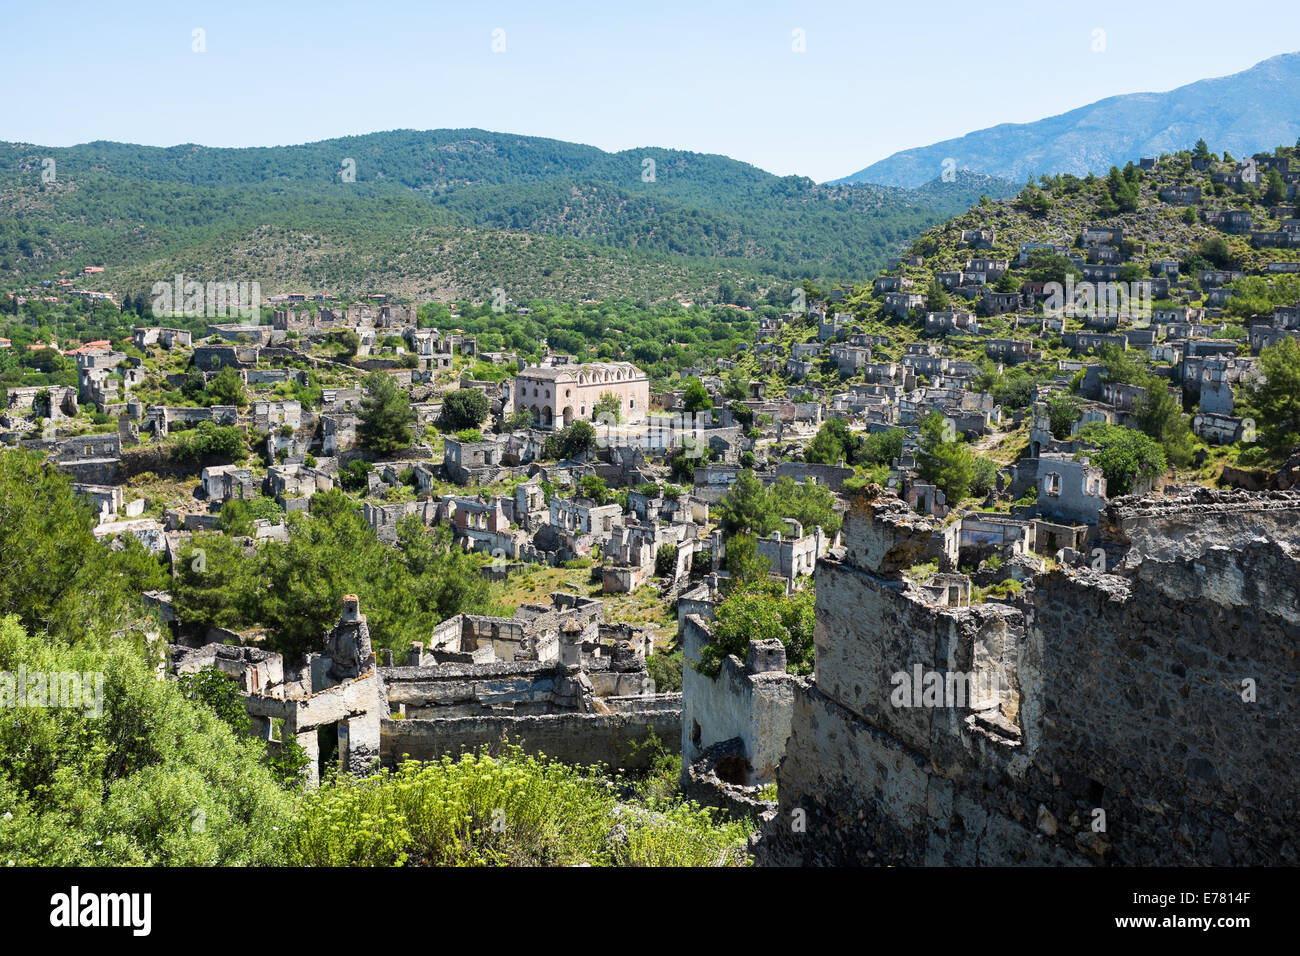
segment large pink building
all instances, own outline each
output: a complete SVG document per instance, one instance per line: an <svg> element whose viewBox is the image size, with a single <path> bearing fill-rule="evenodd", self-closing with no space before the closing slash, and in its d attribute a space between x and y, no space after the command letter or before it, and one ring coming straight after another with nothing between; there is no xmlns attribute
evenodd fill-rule
<svg viewBox="0 0 1300 956"><path fill-rule="evenodd" d="M649 410L649 382L645 373L630 363L610 362L554 367L530 367L519 372L515 380L514 403L516 410L527 409L532 412L534 425L547 428L566 426L576 420L594 420L596 403L605 395L612 395L619 400L621 421L626 422L644 421Z"/></svg>

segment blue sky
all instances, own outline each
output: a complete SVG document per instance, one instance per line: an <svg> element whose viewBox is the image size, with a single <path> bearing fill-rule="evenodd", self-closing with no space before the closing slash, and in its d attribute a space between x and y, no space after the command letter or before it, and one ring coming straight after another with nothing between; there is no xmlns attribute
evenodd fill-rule
<svg viewBox="0 0 1300 956"><path fill-rule="evenodd" d="M476 127L587 143L609 150L659 146L726 154L779 174L795 173L823 180L846 175L894 152L1004 122L1034 121L1118 93L1169 89L1201 78L1231 74L1273 55L1300 50L1300 20L1292 3L1131 2L867 2L579 2L555 4L500 2L245 2L39 3L2 0L5 61L0 73L0 139L58 146L103 139L158 145L192 142L216 146L279 145L398 128ZM504 31L504 52L493 53L493 30ZM204 30L205 52L194 53L194 30ZM795 30L803 30L805 52L795 53ZM1104 51L1094 51L1096 30L1104 31Z"/></svg>

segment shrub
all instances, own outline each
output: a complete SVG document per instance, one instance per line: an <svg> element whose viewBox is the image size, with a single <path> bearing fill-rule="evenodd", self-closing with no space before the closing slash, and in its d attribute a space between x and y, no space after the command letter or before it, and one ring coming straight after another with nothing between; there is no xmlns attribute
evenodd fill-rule
<svg viewBox="0 0 1300 956"><path fill-rule="evenodd" d="M646 658L647 671L655 686L655 693L672 693L682 691L683 657L681 650L670 653L662 652L653 653Z"/></svg>
<svg viewBox="0 0 1300 956"><path fill-rule="evenodd" d="M449 393L444 397L440 421L440 426L449 431L458 431L464 429L477 429L486 419L490 410L488 398L483 392L475 388L461 388Z"/></svg>
<svg viewBox="0 0 1300 956"><path fill-rule="evenodd" d="M175 681L157 679L150 664L126 640L111 639L105 647L72 647L24 632L16 618L0 618L0 671L97 673L102 679L102 712L96 716L77 708L0 708L0 804L6 811L0 825L0 856L20 866L231 866L281 864L281 826L292 818L292 800L262 761L266 748L257 740L237 734L208 707L187 699Z"/></svg>
<svg viewBox="0 0 1300 956"><path fill-rule="evenodd" d="M345 491L354 492L365 490L368 486L368 475L374 470L372 465L362 459L354 459L339 469L339 476L340 484Z"/></svg>
<svg viewBox="0 0 1300 956"><path fill-rule="evenodd" d="M230 462L247 458L247 450L244 433L236 426L219 426L209 421L199 422L197 427L181 434L171 447L172 459L179 462L208 459L220 459Z"/></svg>
<svg viewBox="0 0 1300 956"><path fill-rule="evenodd" d="M752 829L748 823L719 823L712 812L690 803L621 804L609 780L593 767L577 767L528 755L512 745L499 758L481 752L430 762L405 761L395 770L362 779L339 776L305 797L302 813L293 821L288 842L288 864L309 866L466 865L560 866L587 863L597 865L686 866L745 865L742 846ZM619 824L626 839L610 840L610 830Z"/></svg>
<svg viewBox="0 0 1300 956"><path fill-rule="evenodd" d="M703 649L697 669L708 676L716 676L726 655L735 655L743 661L750 644L755 641L777 639L786 647L787 670L794 674L811 672L813 653L814 606L815 595L811 587L788 597L777 587L764 582L730 594L716 609L712 642Z"/></svg>

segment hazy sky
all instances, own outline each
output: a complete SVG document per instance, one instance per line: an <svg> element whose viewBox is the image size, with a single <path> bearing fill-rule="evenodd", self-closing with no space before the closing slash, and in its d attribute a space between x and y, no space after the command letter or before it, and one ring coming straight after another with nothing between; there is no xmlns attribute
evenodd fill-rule
<svg viewBox="0 0 1300 956"><path fill-rule="evenodd" d="M1278 53L1300 51L1300 21L1293 0L1235 6L1204 0L1152 3L1093 0L1089 3L910 0L887 2L569 2L547 11L540 2L220 2L3 2L4 61L0 71L0 139L58 146L103 139L158 145L192 142L216 146L280 145L397 128L475 127L582 142L610 150L656 146L725 154L775 172L824 180L849 174L892 153L1004 122L1028 122L1122 92L1167 90L1194 80L1237 72Z"/></svg>

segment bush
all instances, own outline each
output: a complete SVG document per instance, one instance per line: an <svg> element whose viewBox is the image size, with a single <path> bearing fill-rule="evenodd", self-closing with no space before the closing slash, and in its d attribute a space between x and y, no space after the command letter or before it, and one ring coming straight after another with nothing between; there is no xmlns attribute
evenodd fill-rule
<svg viewBox="0 0 1300 956"><path fill-rule="evenodd" d="M810 673L813 661L814 591L809 587L787 598L779 586L765 582L732 593L716 608L712 642L704 647L697 670L711 677L716 677L726 656L735 654L742 662L752 641L779 639L786 649L788 671L795 674Z"/></svg>
<svg viewBox="0 0 1300 956"><path fill-rule="evenodd" d="M975 455L973 459L973 475L971 485L971 493L980 497L985 496L996 487L997 469L997 463L986 457Z"/></svg>
<svg viewBox="0 0 1300 956"><path fill-rule="evenodd" d="M556 460L573 459L585 455L596 447L597 435L594 426L584 421L576 421L557 433L547 437L542 457Z"/></svg>
<svg viewBox="0 0 1300 956"><path fill-rule="evenodd" d="M172 444L171 455L174 461L181 462L197 460L216 459L232 462L245 459L248 453L243 432L237 426L219 426L209 421L199 422L197 427L181 434Z"/></svg>
<svg viewBox="0 0 1300 956"><path fill-rule="evenodd" d="M464 429L477 429L486 419L491 408L487 396L481 391L475 388L462 388L450 392L444 397L439 426L448 431L458 431Z"/></svg>
<svg viewBox="0 0 1300 956"><path fill-rule="evenodd" d="M680 692L682 688L683 656L681 650L670 653L660 652L649 655L646 659L647 672L654 684L656 693L671 693Z"/></svg>
<svg viewBox="0 0 1300 956"><path fill-rule="evenodd" d="M687 866L745 865L747 859L741 847L752 829L748 823L719 823L711 812L691 803L621 804L609 780L593 768L576 767L529 755L512 746L497 758L483 751L426 763L406 761L394 772L385 771L366 779L339 776L305 798L302 812L293 821L288 842L288 864L297 866L482 865L564 866L585 863L596 865ZM610 830L620 825L627 839L610 840Z"/></svg>
<svg viewBox="0 0 1300 956"><path fill-rule="evenodd" d="M339 479L341 487L346 491L353 492L363 491L368 488L368 475L374 470L372 465L362 459L354 459L339 469Z"/></svg>
<svg viewBox="0 0 1300 956"><path fill-rule="evenodd" d="M221 527L225 533L237 536L251 536L254 532L254 522L258 520L268 520L277 524L284 516L284 511L274 499L260 495L249 499L230 499L223 504L220 515Z"/></svg>
<svg viewBox="0 0 1300 956"><path fill-rule="evenodd" d="M0 857L19 866L238 866L281 864L281 827L293 818L291 800L262 761L266 750L262 742L235 734L210 708L186 699L176 681L157 680L151 665L126 641L112 638L103 648L86 645L74 649L43 636L28 636L14 617L0 619L0 671L92 673L102 679L102 710L97 717L78 708L0 708L0 805L6 809L0 825Z"/></svg>

